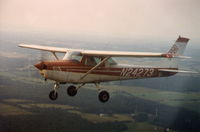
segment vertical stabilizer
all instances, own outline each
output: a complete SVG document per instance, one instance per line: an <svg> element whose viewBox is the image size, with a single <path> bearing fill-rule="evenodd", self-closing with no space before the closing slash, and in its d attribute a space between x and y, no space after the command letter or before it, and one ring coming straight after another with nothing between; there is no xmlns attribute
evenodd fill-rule
<svg viewBox="0 0 200 132"><path fill-rule="evenodd" d="M188 38L183 37L179 36L175 43L172 47L168 52L169 53L173 55L174 56L182 56L185 50L187 44L189 40Z"/></svg>
<svg viewBox="0 0 200 132"><path fill-rule="evenodd" d="M173 68L178 68L178 65L180 61L180 58L176 58L176 57L181 56L183 56L183 54L187 45L187 44L189 40L188 38L183 37L179 36L171 48L167 53L173 56L174 58L169 59L165 59L160 63L168 67Z"/></svg>

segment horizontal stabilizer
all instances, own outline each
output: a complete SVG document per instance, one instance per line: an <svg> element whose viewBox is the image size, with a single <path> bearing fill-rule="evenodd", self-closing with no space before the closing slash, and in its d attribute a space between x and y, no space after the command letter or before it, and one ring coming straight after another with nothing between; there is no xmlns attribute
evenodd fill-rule
<svg viewBox="0 0 200 132"><path fill-rule="evenodd" d="M159 69L159 71L168 72L182 73L189 73L194 74L198 74L200 72L191 71L179 70L165 69Z"/></svg>
<svg viewBox="0 0 200 132"><path fill-rule="evenodd" d="M191 59L193 57L187 56L175 56L174 58L187 59Z"/></svg>

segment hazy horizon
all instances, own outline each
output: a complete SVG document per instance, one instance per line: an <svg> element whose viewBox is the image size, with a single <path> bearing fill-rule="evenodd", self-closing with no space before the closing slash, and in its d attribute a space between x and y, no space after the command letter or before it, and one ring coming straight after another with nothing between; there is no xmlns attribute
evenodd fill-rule
<svg viewBox="0 0 200 132"><path fill-rule="evenodd" d="M174 40L179 35L180 35L194 39L199 39L200 29L199 21L200 21L199 9L200 1L196 0L167 0L169 1L153 0L148 1L142 0L131 0L121 1L117 0L99 1L88 0L84 1L77 0L71 1L67 0L51 1L44 0L42 1L37 0L33 1L21 0L9 0L0 2L0 30L10 32L26 32L60 35L89 36L123 38L128 39L132 38L139 39L143 38L152 39L170 39Z"/></svg>

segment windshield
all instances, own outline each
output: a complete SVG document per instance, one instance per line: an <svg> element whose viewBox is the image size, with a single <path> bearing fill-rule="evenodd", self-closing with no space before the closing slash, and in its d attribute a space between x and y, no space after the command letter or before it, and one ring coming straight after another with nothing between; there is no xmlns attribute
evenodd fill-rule
<svg viewBox="0 0 200 132"><path fill-rule="evenodd" d="M81 62L83 56L82 56L80 52L74 51L70 51L66 53L63 59L64 60L71 60Z"/></svg>

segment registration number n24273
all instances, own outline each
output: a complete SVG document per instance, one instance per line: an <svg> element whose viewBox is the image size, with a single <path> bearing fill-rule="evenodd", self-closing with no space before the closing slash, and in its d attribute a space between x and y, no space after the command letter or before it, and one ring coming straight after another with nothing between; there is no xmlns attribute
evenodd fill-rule
<svg viewBox="0 0 200 132"><path fill-rule="evenodd" d="M137 77L135 78L144 77L151 77L153 74L155 70L153 69L155 68L123 68L121 72L120 76L125 77Z"/></svg>

